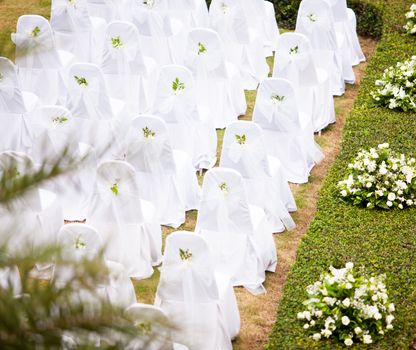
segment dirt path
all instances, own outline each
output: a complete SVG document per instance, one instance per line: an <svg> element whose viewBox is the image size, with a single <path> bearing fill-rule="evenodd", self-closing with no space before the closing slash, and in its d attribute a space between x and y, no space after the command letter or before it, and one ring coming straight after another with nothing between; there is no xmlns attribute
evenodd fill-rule
<svg viewBox="0 0 416 350"><path fill-rule="evenodd" d="M243 288L235 288L241 315L241 322L242 326L239 337L234 342L234 350L254 350L263 349L274 324L278 305L288 273L295 260L298 246L302 237L306 232L315 215L319 190L332 164L339 153L341 145L342 131L344 127L346 118L353 105L362 78L367 64L363 63L355 68L357 83L348 87L344 96L335 98L335 103L337 115L337 123L328 128L317 139L325 155L325 160L313 169L309 184L299 186L293 185L292 189L298 204L298 211L293 217L297 224L296 230L275 236L278 255L278 265L276 273L268 273L266 283L267 294L260 296L252 296ZM376 48L376 42L370 39L361 39L362 48L367 58L371 58Z"/></svg>

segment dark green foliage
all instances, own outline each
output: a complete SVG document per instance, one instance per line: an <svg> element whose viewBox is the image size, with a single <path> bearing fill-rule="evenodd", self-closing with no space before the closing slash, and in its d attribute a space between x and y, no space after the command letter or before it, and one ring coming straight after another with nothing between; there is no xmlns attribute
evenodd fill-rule
<svg viewBox="0 0 416 350"><path fill-rule="evenodd" d="M394 330L380 341L369 346L359 345L359 349L408 349L413 341L416 321L416 210L412 209L386 211L361 209L341 202L337 194L336 185L347 173L347 165L360 149L374 147L381 143L388 142L393 150L405 153L410 156L416 156L416 113L392 111L388 109L374 106L369 94L374 88L374 83L381 75L384 69L415 54L416 40L412 37L403 35L401 28L405 21L404 14L411 4L412 0L396 0L394 1L379 1L383 10L383 34L376 53L368 67L353 109L348 117L343 136L342 150L321 190L316 217L300 245L296 262L290 273L284 289L284 293L278 312L278 318L270 338L267 350L287 349L331 349L346 348L331 341L316 342L308 338L301 325L296 318L296 314L303 309L302 302L306 297L306 286L316 281L321 273L326 271L329 265L339 267L349 261L354 262L356 266L364 266L369 273L388 275L386 281L391 300L396 304Z"/></svg>
<svg viewBox="0 0 416 350"><path fill-rule="evenodd" d="M382 22L381 5L384 1L372 0L348 0L348 6L356 12L357 20L357 29L360 34L363 35L375 37L380 37L383 23ZM276 12L276 16L279 26L283 28L294 29L298 10L301 0L271 0L274 4Z"/></svg>

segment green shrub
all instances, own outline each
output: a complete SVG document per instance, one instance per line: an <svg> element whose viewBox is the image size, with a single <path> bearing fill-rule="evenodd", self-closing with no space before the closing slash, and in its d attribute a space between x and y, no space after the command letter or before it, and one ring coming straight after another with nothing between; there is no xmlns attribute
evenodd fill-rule
<svg viewBox="0 0 416 350"><path fill-rule="evenodd" d="M383 25L381 12L380 8L375 1L371 2L360 0L348 0L348 6L356 13L357 19L357 31L362 35L374 37L380 37ZM276 16L279 26L285 28L294 29L296 23L296 19L299 6L301 0L271 0L274 4L276 12Z"/></svg>
<svg viewBox="0 0 416 350"><path fill-rule="evenodd" d="M348 171L347 165L360 149L374 147L381 143L388 142L393 149L411 156L416 156L416 115L411 112L399 112L376 106L372 103L370 93L374 87L374 82L379 79L385 69L399 61L404 60L414 54L415 38L402 34L402 27L405 21L404 14L412 2L411 0L385 1L386 6L381 7L383 16L383 34L375 54L367 69L353 109L348 118L343 134L342 149L321 189L317 214L307 233L302 240L299 248L296 262L289 274L279 308L277 320L266 348L270 350L281 349L334 349L343 348L332 341L316 342L308 338L296 318L297 313L302 311L302 302L306 296L305 287L319 278L320 274L326 271L329 265L340 267L350 260L357 266L364 266L370 273L387 275L386 284L390 292L389 296L396 306L396 318L393 331L379 342L367 346L361 345L359 349L409 349L414 337L414 326L416 322L416 212L413 208L405 211L396 210L388 211L362 209L343 203L337 194L337 183L344 178Z"/></svg>

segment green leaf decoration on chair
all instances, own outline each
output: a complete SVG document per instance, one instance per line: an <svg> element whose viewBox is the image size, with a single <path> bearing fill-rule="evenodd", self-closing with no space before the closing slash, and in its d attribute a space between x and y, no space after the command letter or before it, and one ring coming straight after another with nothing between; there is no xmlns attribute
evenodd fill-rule
<svg viewBox="0 0 416 350"><path fill-rule="evenodd" d="M64 124L68 122L70 120L65 116L59 116L52 119L53 124L57 125L62 124Z"/></svg>
<svg viewBox="0 0 416 350"><path fill-rule="evenodd" d="M111 41L113 48L119 49L123 47L123 44L120 38L120 36L116 36L118 37L113 37L112 36Z"/></svg>
<svg viewBox="0 0 416 350"><path fill-rule="evenodd" d="M226 14L228 12L229 8L225 2L222 2L220 6L220 8L223 14Z"/></svg>
<svg viewBox="0 0 416 350"><path fill-rule="evenodd" d="M88 246L86 245L85 241L81 238L81 235L80 235L75 239L74 244L75 249L79 250L84 249Z"/></svg>
<svg viewBox="0 0 416 350"><path fill-rule="evenodd" d="M241 135L237 135L237 133L235 136L236 140L239 145L244 145L246 143L247 139L245 134Z"/></svg>
<svg viewBox="0 0 416 350"><path fill-rule="evenodd" d="M228 194L229 190L228 186L226 182L224 182L220 184L219 187L221 191L225 194Z"/></svg>
<svg viewBox="0 0 416 350"><path fill-rule="evenodd" d="M199 42L198 45L198 55L200 55L207 52L207 50L203 43Z"/></svg>
<svg viewBox="0 0 416 350"><path fill-rule="evenodd" d="M149 8L153 8L154 4L155 1L153 0L144 0L143 3L145 5Z"/></svg>
<svg viewBox="0 0 416 350"><path fill-rule="evenodd" d="M191 253L189 249L184 250L180 248L179 250L179 254L182 261L191 261L193 256L192 251Z"/></svg>
<svg viewBox="0 0 416 350"><path fill-rule="evenodd" d="M74 76L74 78L78 84L79 85L83 87L88 87L88 82L85 77L82 77Z"/></svg>
<svg viewBox="0 0 416 350"><path fill-rule="evenodd" d="M37 26L30 32L30 36L33 37L38 37L41 32L41 30L39 26Z"/></svg>
<svg viewBox="0 0 416 350"><path fill-rule="evenodd" d="M156 133L150 129L146 126L146 127L142 129L143 133L143 136L147 139L154 139L156 135Z"/></svg>
<svg viewBox="0 0 416 350"><path fill-rule="evenodd" d="M312 22L317 22L318 18L316 14L312 13L311 13L307 15L307 18Z"/></svg>
<svg viewBox="0 0 416 350"><path fill-rule="evenodd" d="M67 0L69 4L70 5L72 5L75 9L76 7L76 0Z"/></svg>
<svg viewBox="0 0 416 350"><path fill-rule="evenodd" d="M180 81L178 77L176 77L176 78L172 83L172 88L175 93L176 94L177 94L185 89L185 85L184 83Z"/></svg>
<svg viewBox="0 0 416 350"><path fill-rule="evenodd" d="M149 335L152 331L152 326L151 322L144 322L136 325L136 327L141 335Z"/></svg>
<svg viewBox="0 0 416 350"><path fill-rule="evenodd" d="M294 55L299 54L299 49L298 45L289 49L289 54Z"/></svg>
<svg viewBox="0 0 416 350"><path fill-rule="evenodd" d="M278 104L284 101L285 97L286 96L282 96L280 95L275 94L271 96L271 99L273 103Z"/></svg>
<svg viewBox="0 0 416 350"><path fill-rule="evenodd" d="M0 75L0 82L4 80L4 76L1 72Z"/></svg>
<svg viewBox="0 0 416 350"><path fill-rule="evenodd" d="M110 191L111 190L113 194L117 196L119 194L119 190L118 183L116 182L110 187Z"/></svg>

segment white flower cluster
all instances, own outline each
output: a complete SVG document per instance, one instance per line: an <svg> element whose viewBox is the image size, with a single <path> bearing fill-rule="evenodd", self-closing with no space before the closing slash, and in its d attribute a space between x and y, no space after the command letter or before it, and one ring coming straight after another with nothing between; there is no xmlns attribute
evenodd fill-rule
<svg viewBox="0 0 416 350"><path fill-rule="evenodd" d="M391 314L396 310L394 304L390 303L384 282L385 276L372 277L368 278L354 271L354 264L350 262L340 269L330 268L330 272L321 276L320 280L307 287L308 299L304 303L308 310L298 313L297 318L303 322L303 328L308 330L311 338L317 341L330 337L342 341L347 347L357 343L370 344L393 328L392 323L395 317Z"/></svg>
<svg viewBox="0 0 416 350"><path fill-rule="evenodd" d="M404 27L404 28L408 34L416 34L416 5L415 3L411 5L409 12L406 13L406 17L407 21L405 26Z"/></svg>
<svg viewBox="0 0 416 350"><path fill-rule="evenodd" d="M359 206L365 206L370 209L377 208L389 209L395 207L402 209L407 207L416 206L416 160L413 158L408 159L404 154L396 154L390 149L389 144L385 143L369 150L361 150L353 161L348 165L349 171L348 177L344 180L338 183L339 192L343 200Z"/></svg>
<svg viewBox="0 0 416 350"><path fill-rule="evenodd" d="M381 79L376 81L377 90L372 92L371 95L376 102L384 106L387 106L391 109L399 108L405 111L416 111L416 56L412 56L410 60L403 62L398 62L395 67L391 67L385 70Z"/></svg>

